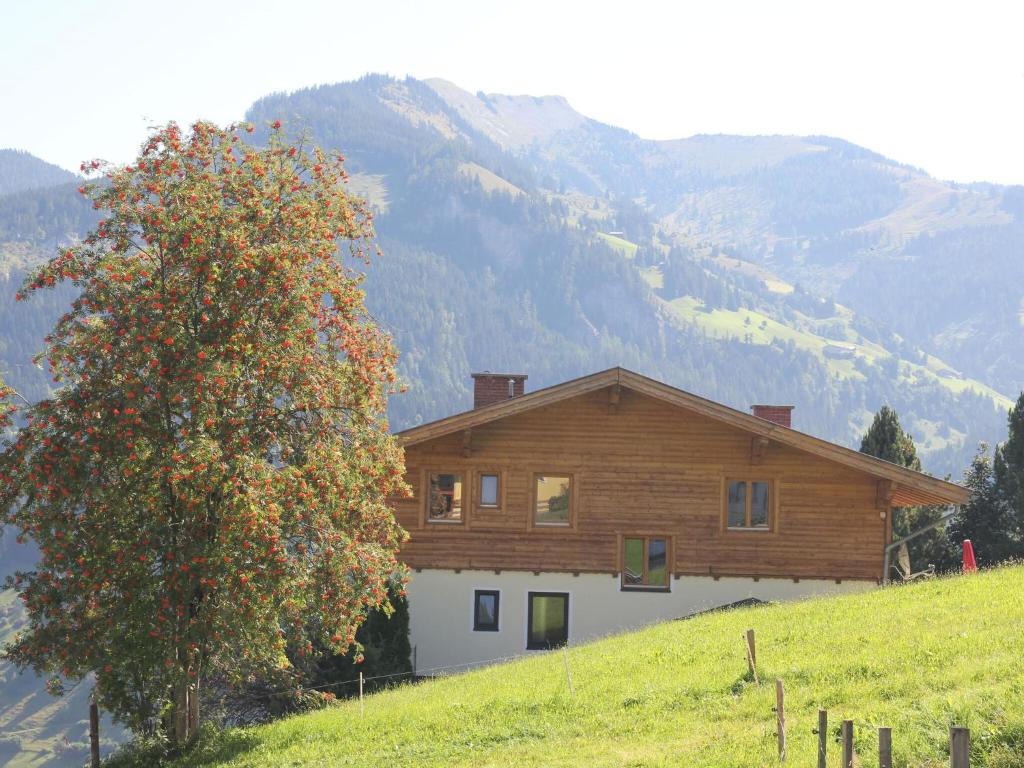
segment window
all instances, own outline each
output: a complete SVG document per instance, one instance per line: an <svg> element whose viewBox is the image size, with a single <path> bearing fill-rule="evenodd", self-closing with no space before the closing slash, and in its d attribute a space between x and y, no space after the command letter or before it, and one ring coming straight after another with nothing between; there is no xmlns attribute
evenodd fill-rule
<svg viewBox="0 0 1024 768"><path fill-rule="evenodd" d="M499 628L498 624L499 610L499 592L495 590L475 590L474 597L474 612L473 631L484 631L497 632Z"/></svg>
<svg viewBox="0 0 1024 768"><path fill-rule="evenodd" d="M733 529L768 530L770 526L770 483L766 481L729 480L727 484L727 495L726 508L727 527Z"/></svg>
<svg viewBox="0 0 1024 768"><path fill-rule="evenodd" d="M534 524L542 526L566 526L570 525L571 478L567 476L542 475L538 474L535 478L535 507Z"/></svg>
<svg viewBox="0 0 1024 768"><path fill-rule="evenodd" d="M549 649L565 645L568 639L569 597L566 593L528 592L528 622L527 649L534 650Z"/></svg>
<svg viewBox="0 0 1024 768"><path fill-rule="evenodd" d="M479 477L479 505L485 507L495 507L499 506L499 474L481 474Z"/></svg>
<svg viewBox="0 0 1024 768"><path fill-rule="evenodd" d="M428 522L444 522L461 523L463 509L462 474L432 473L429 477Z"/></svg>
<svg viewBox="0 0 1024 768"><path fill-rule="evenodd" d="M622 589L631 589L667 590L669 586L668 547L668 540L664 538L638 537L624 537L623 542L623 554Z"/></svg>

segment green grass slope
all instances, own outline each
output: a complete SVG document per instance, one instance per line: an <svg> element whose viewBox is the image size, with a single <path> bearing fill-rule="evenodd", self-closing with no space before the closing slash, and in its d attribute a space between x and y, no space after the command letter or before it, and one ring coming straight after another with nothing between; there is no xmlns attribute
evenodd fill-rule
<svg viewBox="0 0 1024 768"><path fill-rule="evenodd" d="M815 765L817 709L828 708L833 732L844 717L855 720L858 766L877 766L876 726L892 726L896 766L947 766L948 727L955 722L972 728L974 766L1024 767L1024 663L1020 654L1024 628L1024 566L850 596L724 612L661 625L586 645L448 678L405 687L368 697L362 710L357 701L257 728L228 731L180 762L179 766L587 766L677 766L725 768L775 765L774 678L785 680L790 766ZM748 626L757 629L760 686L748 678L742 636ZM839 765L838 745L833 743L829 765Z"/></svg>

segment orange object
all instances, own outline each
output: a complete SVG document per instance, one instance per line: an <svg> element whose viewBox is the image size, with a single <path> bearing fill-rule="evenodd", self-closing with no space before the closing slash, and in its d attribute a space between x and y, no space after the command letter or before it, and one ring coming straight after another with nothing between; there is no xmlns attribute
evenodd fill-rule
<svg viewBox="0 0 1024 768"><path fill-rule="evenodd" d="M962 569L964 573L975 572L977 571L977 567L973 547L971 540L967 539L963 543L963 556Z"/></svg>

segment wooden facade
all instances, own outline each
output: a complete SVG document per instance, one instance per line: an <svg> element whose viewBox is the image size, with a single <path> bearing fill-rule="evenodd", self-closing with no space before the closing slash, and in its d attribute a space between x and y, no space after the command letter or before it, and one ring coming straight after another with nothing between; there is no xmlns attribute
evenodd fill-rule
<svg viewBox="0 0 1024 768"><path fill-rule="evenodd" d="M962 488L846 450L618 369L609 371L401 433L413 498L394 502L397 519L411 535L400 556L412 568L617 574L622 571L624 537L655 537L668 540L669 570L675 575L881 580L884 548L891 538L891 504L931 502L960 503L966 496ZM728 482L745 480L768 489L768 525L763 529L733 529L726 523ZM534 522L536 475L571 477L569 522L564 526L540 526ZM428 521L428 486L431 473L460 474L463 483L460 522ZM479 475L499 476L498 505L479 505Z"/></svg>

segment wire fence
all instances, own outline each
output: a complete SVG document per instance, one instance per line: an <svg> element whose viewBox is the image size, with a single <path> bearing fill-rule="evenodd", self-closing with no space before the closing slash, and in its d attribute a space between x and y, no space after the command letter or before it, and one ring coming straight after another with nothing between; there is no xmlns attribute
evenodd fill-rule
<svg viewBox="0 0 1024 768"><path fill-rule="evenodd" d="M252 699L262 699L302 691L312 691L327 690L346 685L370 682L377 680L406 677L414 678L434 676L433 674L456 670L461 670L514 660L524 657L521 655L512 655L452 665L439 666L402 672L371 676L365 676L313 686L305 686L293 688L285 688L248 697Z"/></svg>
<svg viewBox="0 0 1024 768"><path fill-rule="evenodd" d="M370 676L365 676L313 686L304 686L287 688L266 692L246 697L252 700L260 700L303 691L317 691L328 690L347 685L352 685L380 680L407 677L414 679L420 677L426 677L445 672L485 666L492 664L515 660L522 657L520 654L452 665L430 667L425 669ZM2 731L1 735L5 737L32 733L46 729L51 726L40 726L16 731Z"/></svg>
<svg viewBox="0 0 1024 768"><path fill-rule="evenodd" d="M248 696L252 701L305 691L320 691L358 683L359 703L363 707L363 685L367 682L389 679L427 677L434 673L441 673L504 662L522 658L522 654L451 665L430 667L426 669L360 677L313 686L285 688ZM784 764L788 758L785 696L786 692L783 680L779 677L775 681L775 705L772 709L775 722L779 763ZM949 751L951 768L970 768L970 729L954 725L949 727ZM843 768L854 768L858 763L854 747L854 720L845 718L842 722L839 738ZM828 712L824 709L818 709L818 727L811 732L817 735L817 767L823 768L827 765L828 735ZM754 629L748 629L743 638L749 679L760 688L761 682L758 672L756 637ZM880 768L892 768L892 728L878 726L878 751ZM563 645L562 650L568 687L571 695L575 697L567 650ZM45 726L3 733L3 736L15 736L44 730Z"/></svg>

